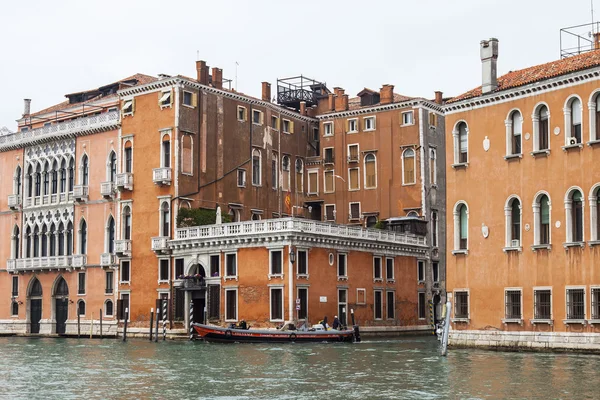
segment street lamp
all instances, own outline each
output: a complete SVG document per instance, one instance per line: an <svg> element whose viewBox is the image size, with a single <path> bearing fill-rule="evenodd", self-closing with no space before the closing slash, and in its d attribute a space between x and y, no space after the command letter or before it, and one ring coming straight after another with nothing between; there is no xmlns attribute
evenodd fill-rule
<svg viewBox="0 0 600 400"><path fill-rule="evenodd" d="M290 261L293 265L294 264L296 260L296 256L294 247L292 246L290 246L290 254L289 252Z"/></svg>

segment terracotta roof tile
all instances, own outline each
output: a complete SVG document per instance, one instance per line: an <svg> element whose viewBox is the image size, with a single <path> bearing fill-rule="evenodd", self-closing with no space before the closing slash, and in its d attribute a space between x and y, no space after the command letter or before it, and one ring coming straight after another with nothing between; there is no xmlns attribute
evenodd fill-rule
<svg viewBox="0 0 600 400"><path fill-rule="evenodd" d="M594 67L600 66L600 50L595 50L589 52L555 61L515 71L512 71L498 78L498 88L493 92L498 92L509 89L556 77L570 73L583 70ZM447 103L452 103L480 96L482 95L481 86L448 100Z"/></svg>
<svg viewBox="0 0 600 400"><path fill-rule="evenodd" d="M381 104L379 103L378 103L366 106L361 106L361 98L359 97L353 97L348 100L349 111L350 110L357 110L362 108L366 108L373 107ZM411 97L395 93L394 94L394 103L398 103L414 99L414 97Z"/></svg>

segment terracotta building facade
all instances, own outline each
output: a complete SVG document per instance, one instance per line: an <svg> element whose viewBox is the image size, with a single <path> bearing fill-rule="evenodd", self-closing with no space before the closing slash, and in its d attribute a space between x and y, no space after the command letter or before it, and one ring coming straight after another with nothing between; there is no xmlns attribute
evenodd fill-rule
<svg viewBox="0 0 600 400"><path fill-rule="evenodd" d="M481 41L482 86L448 101L445 107L447 145L446 149L448 257L447 262L448 292L453 294L453 329L451 343L473 345L567 348L596 348L600 342L600 299L598 267L600 175L593 166L599 155L599 133L600 51L593 51L496 77L498 39Z"/></svg>

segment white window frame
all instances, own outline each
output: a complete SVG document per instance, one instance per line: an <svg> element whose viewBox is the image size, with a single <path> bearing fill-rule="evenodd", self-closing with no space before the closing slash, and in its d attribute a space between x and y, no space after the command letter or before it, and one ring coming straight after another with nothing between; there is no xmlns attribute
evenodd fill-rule
<svg viewBox="0 0 600 400"><path fill-rule="evenodd" d="M326 163L335 163L335 148L333 147L324 147L323 150L323 162ZM328 160L327 157L327 150L331 150L331 160Z"/></svg>
<svg viewBox="0 0 600 400"><path fill-rule="evenodd" d="M333 170L325 170L323 171L324 181L324 193L334 193L336 184L335 183L335 171ZM327 185L327 179L326 177L328 173L331 173L333 176L332 185L333 183L333 188L330 190L328 190Z"/></svg>
<svg viewBox="0 0 600 400"><path fill-rule="evenodd" d="M246 187L247 179L247 174L246 170L242 168L238 168L237 170L236 179L236 183L238 188L244 188ZM240 176L240 172L242 174L243 182L242 181L243 184L241 186L239 180Z"/></svg>
<svg viewBox="0 0 600 400"><path fill-rule="evenodd" d="M600 292L600 285L590 285L590 294L589 298L590 321L600 321L600 311L596 316L594 313L594 292ZM600 301L600 296L599 299ZM599 306L600 308L600 303Z"/></svg>
<svg viewBox="0 0 600 400"><path fill-rule="evenodd" d="M83 299L78 299L76 303L76 317L77 315L81 316L85 316L88 310L86 309L88 308L85 300ZM84 305L84 312L83 314L79 314L80 308L80 303L83 303Z"/></svg>
<svg viewBox="0 0 600 400"><path fill-rule="evenodd" d="M532 118L533 130L532 138L533 140L533 153L535 154L536 152L549 153L551 146L551 116L550 108L548 104L544 102L540 102L535 105L533 113L531 117ZM548 111L548 149L540 149L539 142L539 138L540 134L539 127L540 118L538 114L540 114L542 106L546 107Z"/></svg>
<svg viewBox="0 0 600 400"><path fill-rule="evenodd" d="M273 278L283 278L284 276L284 248L282 247L276 247L274 248L270 248L269 251L269 270L268 279L270 280ZM272 261L273 253L274 253L277 252L281 253L281 273L274 273L273 270L273 265Z"/></svg>
<svg viewBox="0 0 600 400"><path fill-rule="evenodd" d="M163 222L163 212L162 208L165 203L168 207L169 219L169 233L168 237L171 237L171 233L173 232L173 220L174 220L172 212L171 201L171 196L159 196L158 201L159 199L159 236L163 236L163 230L164 226ZM133 231L132 234L133 236Z"/></svg>
<svg viewBox="0 0 600 400"><path fill-rule="evenodd" d="M173 93L171 89L167 89L169 90L163 90L159 92L159 98L158 102L161 110L165 108L172 108L173 102ZM167 99L169 100L169 104L163 104Z"/></svg>
<svg viewBox="0 0 600 400"><path fill-rule="evenodd" d="M506 135L506 154L505 159L516 158L523 155L524 134L523 132L524 120L522 112L517 108L515 108L510 110L505 121ZM521 133L521 152L517 154L513 146L514 126L513 121L514 113L518 113L520 117Z"/></svg>
<svg viewBox="0 0 600 400"><path fill-rule="evenodd" d="M118 280L119 278L119 284L131 284L131 258L129 258L125 259L119 260L119 275ZM125 281L122 280L123 263L127 262L129 266L129 280ZM113 288L113 291L117 290L117 288Z"/></svg>
<svg viewBox="0 0 600 400"><path fill-rule="evenodd" d="M596 131L597 127L597 124L600 124L600 120L597 119L597 107L599 107L598 102L600 102L600 89L595 89L592 93L589 98L588 106L589 122L589 140L588 145L600 141L600 136L599 138Z"/></svg>
<svg viewBox="0 0 600 400"><path fill-rule="evenodd" d="M239 309L239 296L238 287L229 287L225 286L227 287L223 287L225 299L224 300L225 305L224 316L226 322L236 322L238 321ZM236 293L236 297L235 295L236 300L235 311L235 319L227 319L228 301L227 291L235 291Z"/></svg>
<svg viewBox="0 0 600 400"><path fill-rule="evenodd" d="M424 284L426 280L426 260L418 259L417 260L417 283L420 284ZM422 270L423 274L422 278L424 279L419 279L420 269L422 264Z"/></svg>
<svg viewBox="0 0 600 400"><path fill-rule="evenodd" d="M237 251L232 251L228 252L224 252L223 257L224 255L224 267L223 265L224 271L223 278L225 281L229 279L233 279L238 280L238 275L239 266L237 254ZM227 265L228 259L228 255L234 255L235 259L235 275L228 275L228 270Z"/></svg>
<svg viewBox="0 0 600 400"><path fill-rule="evenodd" d="M505 287L504 290L504 317L502 320L503 323L517 323L521 324L523 320L523 291L522 287ZM520 292L520 318L508 318L506 314L507 301L507 292L515 292L517 291Z"/></svg>
<svg viewBox="0 0 600 400"><path fill-rule="evenodd" d="M260 149L254 148L252 150L251 164L252 174L252 186L258 187L262 186L262 152ZM258 153L258 182L256 183L255 184L254 164L254 157L257 151Z"/></svg>
<svg viewBox="0 0 600 400"><path fill-rule="evenodd" d="M460 254L467 254L469 247L469 208L467 202L460 199L455 205L453 209L454 227L454 248L452 252L453 255ZM467 242L466 249L461 249L460 246L460 228L460 213L459 208L462 204L466 207L467 229Z"/></svg>
<svg viewBox="0 0 600 400"><path fill-rule="evenodd" d="M307 285L301 284L303 285L298 285L296 288L296 298L300 300L300 296L299 294L301 290L305 290L306 292L306 316L307 318L298 318L299 321L305 321L307 320L309 313L308 315L309 297L309 286ZM298 315L299 310L296 310L296 315Z"/></svg>
<svg viewBox="0 0 600 400"><path fill-rule="evenodd" d="M587 318L588 311L587 302L587 294L586 286L582 285L565 285L565 297L564 301L565 311L565 318L564 323L580 323L584 322ZM583 319L568 319L569 310L568 309L568 304L569 300L568 295L568 290L583 290L583 295L584 315Z"/></svg>
<svg viewBox="0 0 600 400"><path fill-rule="evenodd" d="M270 312L269 317L270 322L283 322L285 319L285 300L284 285L275 285L273 286L269 286L269 308ZM274 319L273 316L272 302L273 296L273 291L275 290L280 291L281 295L281 318Z"/></svg>
<svg viewBox="0 0 600 400"><path fill-rule="evenodd" d="M383 257L379 255L375 255L374 254L372 263L373 267L373 281L376 282L383 282L384 277L383 266ZM379 260L380 276L376 278L376 262L377 258Z"/></svg>
<svg viewBox="0 0 600 400"><path fill-rule="evenodd" d="M366 289L364 288L357 288L356 291L356 304L366 304ZM362 297L362 301L360 301L361 299L361 295Z"/></svg>
<svg viewBox="0 0 600 400"><path fill-rule="evenodd" d="M122 105L121 112L123 117L126 116L132 116L134 115L135 107L135 98L133 97L128 97L130 98L126 98L122 99ZM129 109L129 111L125 110Z"/></svg>
<svg viewBox="0 0 600 400"><path fill-rule="evenodd" d="M453 141L454 146L453 151L453 156L454 162L451 166L455 168L463 166L467 166L469 161L469 127L468 123L464 120L460 120L456 122L452 131ZM461 148L460 141L460 131L459 126L464 123L465 125L465 133L467 138L466 151L466 161L461 163L460 159Z"/></svg>
<svg viewBox="0 0 600 400"><path fill-rule="evenodd" d="M351 220L360 220L361 216L361 202L349 202L349 206L348 210L349 212L348 219ZM358 204L359 206L359 213L358 217L354 217L352 214L352 204Z"/></svg>
<svg viewBox="0 0 600 400"><path fill-rule="evenodd" d="M324 204L323 213L324 211L324 220L327 221L335 221L336 219L336 205L334 204ZM333 220L327 219L327 207L333 207Z"/></svg>
<svg viewBox="0 0 600 400"><path fill-rule="evenodd" d="M288 119L282 119L282 122L281 131L286 134L291 134L293 130L292 125L292 121ZM287 123L287 128L286 125L286 121Z"/></svg>
<svg viewBox="0 0 600 400"><path fill-rule="evenodd" d="M412 111L407 111L401 112L401 126L411 126L415 124L414 119L414 111L410 110ZM410 117L406 118L407 122L405 122L405 116L407 116L410 115Z"/></svg>
<svg viewBox="0 0 600 400"><path fill-rule="evenodd" d="M169 283L171 276L171 267L170 258L166 257L160 257L162 258L158 258L158 283ZM161 262L165 260L169 262L169 266L167 275L167 279L161 279Z"/></svg>
<svg viewBox="0 0 600 400"><path fill-rule="evenodd" d="M402 152L402 184L403 186L407 186L416 185L417 180L416 177L417 173L416 168L416 154L417 156L416 150L411 147L407 147L409 148L405 148ZM412 151L413 155L412 157L413 161L413 181L411 182L406 182L405 179L405 163L406 155L407 151Z"/></svg>
<svg viewBox="0 0 600 400"><path fill-rule="evenodd" d="M454 301L452 312L453 317L450 321L457 322L468 322L471 316L470 309L471 302L470 289L466 288L457 288L452 291L453 296L452 297ZM467 317L460 316L462 317L456 317L455 312L456 314L457 298L456 293L467 293Z"/></svg>
<svg viewBox="0 0 600 400"><path fill-rule="evenodd" d="M238 105L236 109L236 118L239 122L243 122L247 121L248 116L246 107ZM240 111L242 111L243 109L243 113L242 115L243 117L244 118L240 119Z"/></svg>
<svg viewBox="0 0 600 400"><path fill-rule="evenodd" d="M554 301L553 288L550 286L535 286L532 288L533 294L533 298L532 305L533 311L532 315L533 317L532 321L541 322L545 322L550 321L551 324L554 319L554 312L553 305ZM538 291L550 291L550 319L536 319L536 312L535 308L536 304L535 292Z"/></svg>
<svg viewBox="0 0 600 400"><path fill-rule="evenodd" d="M590 190L588 198L589 199L590 215L590 243L597 244L596 242L600 242L600 231L598 221L600 217L600 208L598 203L598 199L600 196L600 183L596 183Z"/></svg>
<svg viewBox="0 0 600 400"><path fill-rule="evenodd" d="M360 191L360 186L361 188L360 181L360 167L350 167L352 168L348 168L348 178L347 176L348 182L348 191L351 192L356 191ZM356 170L357 172L357 187L352 189L351 184L351 175L350 175L352 170Z"/></svg>
<svg viewBox="0 0 600 400"><path fill-rule="evenodd" d="M319 193L319 180L318 178L319 174L319 170L317 169L310 169L312 170L307 170L308 180L308 195L318 195ZM316 183L316 191L312 190L310 183L311 181L311 175L315 175L317 176Z"/></svg>
<svg viewBox="0 0 600 400"><path fill-rule="evenodd" d="M534 197L534 200L532 206L533 210L534 246L539 246L550 247L552 243L552 201L550 195L545 191L538 191ZM548 197L549 217L549 237L548 244L541 244L541 199L544 195Z"/></svg>
<svg viewBox="0 0 600 400"><path fill-rule="evenodd" d="M375 321L379 321L384 319L384 314L385 308L384 304L385 300L383 295L385 290L381 289L374 289L373 292L374 295L373 300L373 313L374 311L373 317ZM377 318L376 294L378 291L381 295L381 307L380 309L381 313L381 317Z"/></svg>
<svg viewBox="0 0 600 400"><path fill-rule="evenodd" d="M336 269L336 273L338 280L347 280L348 278L348 253L346 253L338 252L337 257ZM340 258L344 258L345 259L344 268L345 275L339 275L340 262Z"/></svg>
<svg viewBox="0 0 600 400"><path fill-rule="evenodd" d="M577 95L570 95L565 102L563 109L564 118L565 146L574 145L569 142L570 138L574 138L572 130L573 121L572 108L574 100L578 100L580 104L580 116L579 116L581 123L581 141L574 144L575 145L582 145L584 141L584 135L583 112L583 102L581 98Z"/></svg>
<svg viewBox="0 0 600 400"><path fill-rule="evenodd" d="M332 122L324 122L323 125L324 129L323 130L323 136L326 137L334 136L334 123ZM329 129L329 134L328 131L328 127Z"/></svg>
<svg viewBox="0 0 600 400"><path fill-rule="evenodd" d="M296 270L297 278L300 277L304 277L308 278L309 276L309 249L307 248L296 248ZM306 272L304 273L300 273L299 270L299 261L300 257L299 256L300 252L304 252L306 255Z"/></svg>
<svg viewBox="0 0 600 400"><path fill-rule="evenodd" d="M169 147L170 157L170 166L169 168L171 168L172 164L173 153L171 135L171 131L172 130L169 129L165 130L161 130L160 133L160 167L162 168L166 168L168 167L165 167L165 156L164 151L163 144L165 141L165 136L168 136Z"/></svg>
<svg viewBox="0 0 600 400"><path fill-rule="evenodd" d="M80 272L78 272L77 277L77 296L85 296L87 293L87 285L88 285L86 272L84 271ZM84 280L84 284L83 293L80 293L79 288L80 279L80 275L84 275L85 276Z"/></svg>
<svg viewBox="0 0 600 400"><path fill-rule="evenodd" d="M134 170L134 142L132 134L131 136L123 137L122 154L122 163L121 167L122 167L121 171L124 173L129 173L133 174ZM125 153L127 148L126 146L129 141L131 144L130 149L131 147L131 171L128 172L126 166L127 165ZM117 171L117 174L119 174L119 171ZM118 159L118 154L117 156L117 161Z"/></svg>
<svg viewBox="0 0 600 400"><path fill-rule="evenodd" d="M360 132L359 131L359 123L358 118L351 118L347 119L347 125L348 129L347 134L356 133ZM354 125L354 129L351 129L351 125Z"/></svg>
<svg viewBox="0 0 600 400"><path fill-rule="evenodd" d="M566 244L584 243L586 239L585 236L585 198L584 191L580 187L576 186L571 186L567 191L565 195L564 201L565 213L565 218ZM582 238L581 242L575 242L575 233L573 230L573 202L572 197L575 191L579 191L582 197Z"/></svg>
<svg viewBox="0 0 600 400"><path fill-rule="evenodd" d="M437 173L438 169L437 162L437 149L434 147L429 146L429 157L430 161L429 165L430 171L430 185L435 186L437 186Z"/></svg>
<svg viewBox="0 0 600 400"><path fill-rule="evenodd" d="M109 298L110 299L105 299L104 303L103 304L103 311L104 315L103 316L107 318L111 318L111 319L115 317L115 310L116 306L114 300ZM112 303L112 313L110 314L107 313L107 303L110 302Z"/></svg>
<svg viewBox="0 0 600 400"><path fill-rule="evenodd" d="M505 215L505 251L513 249L517 249L517 250L522 248L523 230L523 205L521 200L519 196L515 195L511 195L507 200L504 207ZM520 222L519 227L520 231L518 239L514 239L512 233L512 205L514 201L519 201L520 217ZM518 243L512 243L518 241Z"/></svg>
<svg viewBox="0 0 600 400"><path fill-rule="evenodd" d="M395 258L393 257L385 257L385 278L387 282L394 283L395 281ZM392 277L388 276L387 269L387 264L388 260L391 260L392 264Z"/></svg>
<svg viewBox="0 0 600 400"><path fill-rule="evenodd" d="M366 189L376 189L378 185L377 161L377 155L373 152L369 152L364 155L363 160L363 175L364 179L363 184L364 182L363 188ZM367 181L368 182L366 173L367 171L366 165L367 163L367 159L370 155L374 157L374 161L375 167L374 165L375 175L375 185L371 187L367 185Z"/></svg>
<svg viewBox="0 0 600 400"><path fill-rule="evenodd" d="M359 162L360 160L360 147L358 143L352 143L347 145L347 161L348 163L353 162ZM351 159L351 149L352 147L356 147L357 150L356 151L357 156L356 159Z"/></svg>
<svg viewBox="0 0 600 400"><path fill-rule="evenodd" d="M363 130L364 132L375 131L376 129L376 116L369 116L367 117L363 117ZM371 125L371 126L369 129L367 126L367 122L370 121Z"/></svg>

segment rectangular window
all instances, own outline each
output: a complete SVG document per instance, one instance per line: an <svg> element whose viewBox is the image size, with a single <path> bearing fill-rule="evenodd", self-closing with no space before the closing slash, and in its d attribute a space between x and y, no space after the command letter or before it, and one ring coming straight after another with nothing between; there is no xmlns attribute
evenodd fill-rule
<svg viewBox="0 0 600 400"><path fill-rule="evenodd" d="M113 294L114 288L114 278L113 271L106 271L105 274L105 294Z"/></svg>
<svg viewBox="0 0 600 400"><path fill-rule="evenodd" d="M595 320L596 320L600 319L600 288L596 287L597 288L591 288L591 308L592 306L591 314L591 318Z"/></svg>
<svg viewBox="0 0 600 400"><path fill-rule="evenodd" d="M13 276L12 279L12 297L18 297L19 293L18 286L18 280L19 280L18 276Z"/></svg>
<svg viewBox="0 0 600 400"><path fill-rule="evenodd" d="M254 149L252 153L252 182L254 186L260 186L261 184L261 153L259 149Z"/></svg>
<svg viewBox="0 0 600 400"><path fill-rule="evenodd" d="M318 171L308 171L308 194L318 194Z"/></svg>
<svg viewBox="0 0 600 400"><path fill-rule="evenodd" d="M228 276L232 277L237 275L237 254L233 253L226 255L226 276Z"/></svg>
<svg viewBox="0 0 600 400"><path fill-rule="evenodd" d="M353 202L355 203L350 203L350 219L354 220L359 219L360 219L360 203L358 202Z"/></svg>
<svg viewBox="0 0 600 400"><path fill-rule="evenodd" d="M207 318L210 320L219 319L220 317L220 301L221 297L220 292L220 285L207 285L208 305L208 314ZM181 290L180 293L184 293Z"/></svg>
<svg viewBox="0 0 600 400"><path fill-rule="evenodd" d="M210 276L213 277L219 277L220 275L220 255L211 255L210 258Z"/></svg>
<svg viewBox="0 0 600 400"><path fill-rule="evenodd" d="M335 205L325 205L325 220L328 221L335 221Z"/></svg>
<svg viewBox="0 0 600 400"><path fill-rule="evenodd" d="M307 250L298 250L297 253L297 274L300 275L307 275L308 273L308 254Z"/></svg>
<svg viewBox="0 0 600 400"><path fill-rule="evenodd" d="M282 250L271 250L270 253L270 275L282 275L282 254L283 254Z"/></svg>
<svg viewBox="0 0 600 400"><path fill-rule="evenodd" d="M366 304L366 289L362 288L357 288L357 291L356 304Z"/></svg>
<svg viewBox="0 0 600 400"><path fill-rule="evenodd" d="M334 191L335 190L334 181L334 170L324 171L324 192L326 193L330 193Z"/></svg>
<svg viewBox="0 0 600 400"><path fill-rule="evenodd" d="M585 288L573 288L571 289L566 289L567 301L567 320L585 320Z"/></svg>
<svg viewBox="0 0 600 400"><path fill-rule="evenodd" d="M297 309L297 318L300 320L306 320L308 313L307 314L308 302L308 288L298 288L298 298L300 301L299 303L300 307L298 311Z"/></svg>
<svg viewBox="0 0 600 400"><path fill-rule="evenodd" d="M418 292L418 318L421 319L425 319L426 317L426 294L423 292Z"/></svg>
<svg viewBox="0 0 600 400"><path fill-rule="evenodd" d="M278 157L277 153L273 153L272 158L272 163L271 161L272 169L271 174L272 186L273 190L278 188Z"/></svg>
<svg viewBox="0 0 600 400"><path fill-rule="evenodd" d="M358 162L359 160L359 145L357 144L350 144L352 145L348 145L348 162Z"/></svg>
<svg viewBox="0 0 600 400"><path fill-rule="evenodd" d="M414 124L413 111L408 111L410 112L403 112L402 115L402 125L412 125Z"/></svg>
<svg viewBox="0 0 600 400"><path fill-rule="evenodd" d="M132 147L126 147L124 151L125 153L125 172L130 173L132 172Z"/></svg>
<svg viewBox="0 0 600 400"><path fill-rule="evenodd" d="M238 169L237 172L237 186L240 187L245 187L246 185L246 171L243 169Z"/></svg>
<svg viewBox="0 0 600 400"><path fill-rule="evenodd" d="M123 282L129 282L130 280L130 261L122 261L121 266L120 281Z"/></svg>
<svg viewBox="0 0 600 400"><path fill-rule="evenodd" d="M419 260L418 263L418 282L420 282L420 283L425 281L425 261Z"/></svg>
<svg viewBox="0 0 600 400"><path fill-rule="evenodd" d="M347 277L347 255L345 254L338 254L338 277Z"/></svg>
<svg viewBox="0 0 600 400"><path fill-rule="evenodd" d="M333 134L333 122L328 122L323 124L324 130L324 136L332 136Z"/></svg>
<svg viewBox="0 0 600 400"><path fill-rule="evenodd" d="M432 268L433 282L439 282L439 262L435 261L433 262L432 263Z"/></svg>
<svg viewBox="0 0 600 400"><path fill-rule="evenodd" d="M193 93L185 91L183 93L183 104L187 106L194 107L195 107L194 97L195 97Z"/></svg>
<svg viewBox="0 0 600 400"><path fill-rule="evenodd" d="M170 273L169 275L170 270L169 259L160 259L159 264L159 281L168 281Z"/></svg>
<svg viewBox="0 0 600 400"><path fill-rule="evenodd" d="M168 136L165 136L167 139L162 141L162 146L161 150L162 152L162 167L166 168L170 168L171 154L171 145L170 140L168 140Z"/></svg>
<svg viewBox="0 0 600 400"><path fill-rule="evenodd" d="M177 279L181 279L182 276L183 278L184 272L184 259L180 258L176 259L175 260L175 278Z"/></svg>
<svg viewBox="0 0 600 400"><path fill-rule="evenodd" d="M283 288L271 288L270 293L271 297L270 302L271 300L271 306L270 321L283 321Z"/></svg>
<svg viewBox="0 0 600 400"><path fill-rule="evenodd" d="M282 131L285 133L293 133L293 122L290 121L286 119L283 119L283 127Z"/></svg>
<svg viewBox="0 0 600 400"><path fill-rule="evenodd" d="M193 139L191 135L182 135L182 173L187 174L193 174Z"/></svg>
<svg viewBox="0 0 600 400"><path fill-rule="evenodd" d="M332 148L324 148L324 162L327 163L334 163L334 149Z"/></svg>
<svg viewBox="0 0 600 400"><path fill-rule="evenodd" d="M552 318L551 309L551 289L542 289L540 290L534 290L534 319L548 320Z"/></svg>
<svg viewBox="0 0 600 400"><path fill-rule="evenodd" d="M395 292L393 291L387 291L386 294L387 298L386 299L386 319L394 319L395 317Z"/></svg>
<svg viewBox="0 0 600 400"><path fill-rule="evenodd" d="M436 185L437 181L437 166L436 149L432 148L430 150L430 184L432 185Z"/></svg>
<svg viewBox="0 0 600 400"><path fill-rule="evenodd" d="M455 294L455 318L460 318L465 319L469 318L469 307L468 302L469 300L467 291L456 291Z"/></svg>
<svg viewBox="0 0 600 400"><path fill-rule="evenodd" d="M340 322L341 325L343 326L347 325L347 304L348 298L347 293L347 289L338 289L338 318Z"/></svg>
<svg viewBox="0 0 600 400"><path fill-rule="evenodd" d="M358 132L358 119L348 119L347 122L347 133L354 133Z"/></svg>
<svg viewBox="0 0 600 400"><path fill-rule="evenodd" d="M263 125L263 114L261 111L257 110L253 110L252 113L252 120L253 124Z"/></svg>
<svg viewBox="0 0 600 400"><path fill-rule="evenodd" d="M505 319L522 319L521 308L521 290L505 290Z"/></svg>
<svg viewBox="0 0 600 400"><path fill-rule="evenodd" d="M429 123L430 127L435 127L436 125L436 115L434 113L430 112L429 111L428 117L429 115Z"/></svg>
<svg viewBox="0 0 600 400"><path fill-rule="evenodd" d="M375 117L365 117L364 120L364 130L367 131L374 130L375 128Z"/></svg>
<svg viewBox="0 0 600 400"><path fill-rule="evenodd" d="M171 90L167 90L169 91L160 92L159 103L160 107L162 108L166 107L171 106Z"/></svg>
<svg viewBox="0 0 600 400"><path fill-rule="evenodd" d="M128 100L123 100L122 107L122 114L123 116L128 115L133 115L134 111L134 100L133 98Z"/></svg>
<svg viewBox="0 0 600 400"><path fill-rule="evenodd" d="M127 293L122 293L121 296L120 302L120 306L118 305L117 313L118 312L117 318L120 320L124 320L125 318L126 313L130 313L130 295Z"/></svg>
<svg viewBox="0 0 600 400"><path fill-rule="evenodd" d="M279 118L275 116L272 116L271 119L271 128L275 130L279 130Z"/></svg>
<svg viewBox="0 0 600 400"><path fill-rule="evenodd" d="M386 279L389 281L391 281L395 279L394 270L394 259L392 258L386 258Z"/></svg>
<svg viewBox="0 0 600 400"><path fill-rule="evenodd" d="M237 115L238 121L246 121L246 108L241 106L237 106Z"/></svg>
<svg viewBox="0 0 600 400"><path fill-rule="evenodd" d="M359 190L360 186L359 181L359 168L349 168L348 170L349 182L349 190Z"/></svg>
<svg viewBox="0 0 600 400"><path fill-rule="evenodd" d="M377 320L381 320L383 317L383 295L381 290L375 290L374 293L374 319Z"/></svg>
<svg viewBox="0 0 600 400"><path fill-rule="evenodd" d="M382 280L382 268L381 257L374 257L373 260L373 276L374 280Z"/></svg>
<svg viewBox="0 0 600 400"><path fill-rule="evenodd" d="M226 313L225 318L228 321L237 321L237 289L229 289L225 288Z"/></svg>
<svg viewBox="0 0 600 400"><path fill-rule="evenodd" d="M78 274L78 295L84 295L86 292L86 274L85 272L81 272L79 273Z"/></svg>
<svg viewBox="0 0 600 400"><path fill-rule="evenodd" d="M438 247L438 215L437 211L433 211L432 213L431 222L432 246L434 247Z"/></svg>

